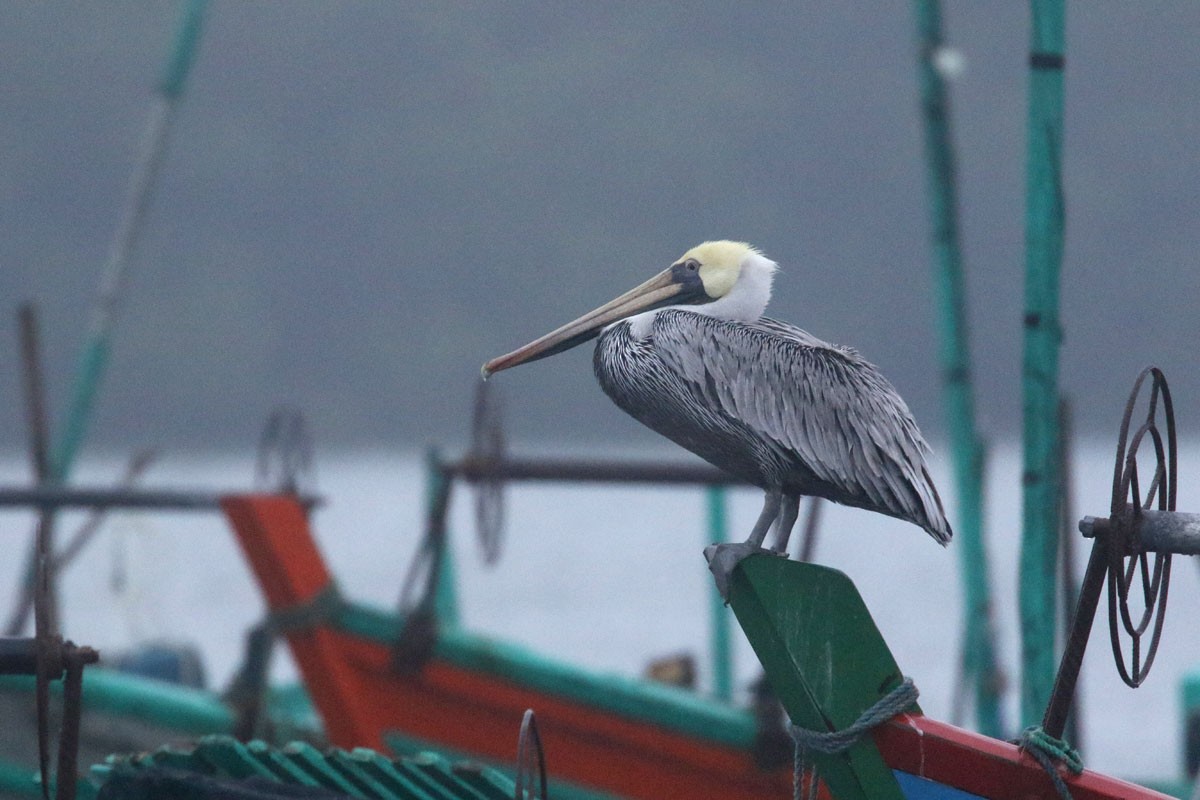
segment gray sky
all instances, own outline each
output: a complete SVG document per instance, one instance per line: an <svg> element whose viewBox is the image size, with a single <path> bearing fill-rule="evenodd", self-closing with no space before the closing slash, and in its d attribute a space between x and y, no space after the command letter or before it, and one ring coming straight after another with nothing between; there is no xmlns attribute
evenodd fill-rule
<svg viewBox="0 0 1200 800"><path fill-rule="evenodd" d="M213 6L136 260L90 439L91 446L251 446L270 408L283 402L305 409L321 445L463 443L479 364L631 287L704 238L748 239L782 265L770 314L862 351L894 381L932 439L943 431L910 3L813 4L766 12L720 3L432 4L217 3ZM1127 387L1143 364L1159 363L1172 381L1183 433L1197 431L1200 210L1200 4L1091 2L1069 8L1065 163L1068 229L1063 286L1062 386L1075 398L1081 427L1113 438ZM22 299L39 303L56 422L61 418L94 293L180 8L179 4L0 4L0 284L5 342L0 348L0 450L24 447L13 312ZM1019 431L1028 12L1025 3L946 3L947 36L968 64L953 90L970 307L981 425L992 436ZM656 441L607 402L592 379L589 347L499 376L514 440Z"/></svg>

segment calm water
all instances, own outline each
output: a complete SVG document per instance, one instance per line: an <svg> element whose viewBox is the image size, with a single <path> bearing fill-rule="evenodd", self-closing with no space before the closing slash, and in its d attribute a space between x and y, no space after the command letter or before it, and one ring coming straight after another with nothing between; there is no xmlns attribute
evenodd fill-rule
<svg viewBox="0 0 1200 800"><path fill-rule="evenodd" d="M688 650L707 657L709 580L700 550L708 540L703 492L691 489L632 489L525 486L510 491L505 554L495 569L484 568L475 541L469 492L458 493L451 518L464 625L594 669L636 675L652 657ZM203 648L211 684L224 685L239 659L243 631L264 613L261 598L222 519L214 514L113 513L102 532L66 576L63 602L65 635L112 652L146 639L187 639ZM846 571L854 579L904 671L916 679L927 714L949 719L959 634L960 592L955 547L945 551L914 526L864 512L826 505L817 561ZM1085 764L1124 776L1173 776L1181 770L1179 684L1182 675L1200 664L1200 629L1192 622L1200 595L1196 566L1183 558L1176 563L1163 645L1148 683L1136 692L1123 686L1112 663L1103 608L1097 620L1083 676ZM326 453L316 463L317 490L329 500L313 519L320 543L346 595L390 608L422 530L424 475L420 453L378 451ZM994 452L987 514L1002 663L1015 685L1019 661L1016 602L1020 499L1018 454L1012 446ZM250 455L165 457L149 472L144 485L237 490L251 487L254 461ZM1111 483L1112 445L1107 441L1081 444L1075 470L1079 514L1105 514ZM1200 510L1200 442L1181 448L1179 502L1182 510ZM762 498L756 490L738 490L729 495L731 537L742 538L757 516ZM79 483L107 485L119 471L124 457L86 459L75 474ZM32 515L4 511L0 520L16 551L24 546ZM756 661L739 634L736 660L739 690L756 675ZM0 458L0 482L11 484L29 479L23 455ZM3 603L16 582L17 558L0 566ZM296 667L285 657L275 661L276 679L294 678ZM949 495L944 459L935 458L935 477ZM72 532L82 516L65 514L59 531ZM640 453L644 457L678 458L678 452L666 449ZM1011 698L1008 718L1016 719L1016 700ZM1086 556L1080 543L1078 573Z"/></svg>

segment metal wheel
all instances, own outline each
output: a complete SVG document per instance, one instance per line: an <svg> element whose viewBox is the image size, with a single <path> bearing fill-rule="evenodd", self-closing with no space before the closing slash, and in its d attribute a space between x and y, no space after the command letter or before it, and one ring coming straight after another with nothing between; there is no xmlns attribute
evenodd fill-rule
<svg viewBox="0 0 1200 800"><path fill-rule="evenodd" d="M1144 509L1175 511L1176 477L1176 439L1173 407L1165 376L1157 368L1149 367L1140 374L1131 392L1120 429L1114 472L1111 519L1134 522ZM1169 587L1171 563L1171 553L1150 554L1142 550L1130 532L1137 527L1133 524L1117 525L1117 540L1109 547L1108 602L1110 635L1114 656L1120 675L1127 685L1135 688L1143 682L1153 663L1161 636ZM1135 417L1146 378L1150 378L1143 416ZM1144 479L1145 468L1139 469L1139 453L1144 464L1152 467L1148 483ZM1126 659L1123 639L1129 639L1129 655Z"/></svg>
<svg viewBox="0 0 1200 800"><path fill-rule="evenodd" d="M304 494L314 489L313 466L313 445L304 416L298 409L282 407L273 411L264 428L259 444L256 465L256 486L261 489L293 494Z"/></svg>

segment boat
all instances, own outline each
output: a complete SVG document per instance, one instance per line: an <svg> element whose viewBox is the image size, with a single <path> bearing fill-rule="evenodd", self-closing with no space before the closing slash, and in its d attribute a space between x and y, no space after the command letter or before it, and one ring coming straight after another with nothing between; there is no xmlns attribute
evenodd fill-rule
<svg viewBox="0 0 1200 800"><path fill-rule="evenodd" d="M132 764L108 753L158 752L167 741L227 753L233 745L212 735L266 738L251 746L256 759L275 748L331 747L351 755L365 748L391 759L434 753L447 762L480 764L510 777L516 772L519 724L528 710L536 711L550 796L571 799L688 797L755 798L785 795L796 780L791 742L772 706L749 709L655 681L598 674L464 629L435 613L444 570L430 565L423 599L403 611L370 608L344 594L325 562L311 527L312 498L290 490L219 494L0 489L3 504L196 507L224 514L270 610L254 634L239 688L220 697L213 692L111 668L89 667L82 678L81 764ZM824 734L851 729L906 681L857 590L844 574L819 565L756 555L735 570L730 606L764 667L766 677L792 722ZM1055 790L1053 772L1076 798L1150 798L1168 795L1087 770L1072 774L1062 763L1031 753L1030 747L982 735L924 716L914 696L897 712L875 720L842 754L809 754L822 787L837 797L1045 797ZM460 462L434 464L427 533L444 544L446 509L453 479L465 478L483 485L507 476L615 479L721 480L711 473L626 464L543 464L515 459L482 443L503 439L483 426L476 448ZM14 796L36 796L34 738L25 730L19 749L3 751L0 782ZM1137 382L1128 408L1146 386L1155 398L1142 428L1173 443L1174 422L1162 373L1149 369ZM274 640L286 641L301 672L303 688L267 688L265 658ZM8 677L0 681L8 719L30 716L33 679ZM1086 578L1078 627L1087 632L1110 561L1101 548L1103 571ZM1127 431L1139 428L1127 409L1116 484L1127 490L1138 452ZM1117 512L1108 520L1087 519L1087 532L1097 543L1109 542L1125 519ZM1176 512L1142 508L1142 544L1155 549L1147 524ZM1155 485L1174 486L1174 467L1157 452ZM1071 685L1053 699L1048 721L1069 705ZM1072 683L1071 664L1072 644L1059 682ZM115 772L101 768L92 779L106 781ZM1165 501L1167 492L1150 491L1149 499Z"/></svg>

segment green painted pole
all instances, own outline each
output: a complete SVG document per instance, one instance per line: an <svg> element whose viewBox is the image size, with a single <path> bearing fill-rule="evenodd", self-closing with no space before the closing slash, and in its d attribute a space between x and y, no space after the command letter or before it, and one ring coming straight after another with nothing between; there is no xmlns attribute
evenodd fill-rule
<svg viewBox="0 0 1200 800"><path fill-rule="evenodd" d="M983 528L984 448L976 429L962 258L959 241L956 167L947 90L937 59L944 51L939 0L915 0L914 8L918 32L920 94L932 229L935 281L944 403L950 429L958 512L955 527L964 600L963 621L963 676L972 683L977 730L992 737L1005 736L999 701L999 669L997 664L988 561Z"/></svg>
<svg viewBox="0 0 1200 800"><path fill-rule="evenodd" d="M710 598L711 620L711 651L713 682L713 697L725 702L733 702L733 677L730 626L730 613L714 584ZM709 543L719 543L727 541L726 489L719 486L709 486L706 491L707 497Z"/></svg>
<svg viewBox="0 0 1200 800"><path fill-rule="evenodd" d="M1064 0L1032 0L1027 169L1026 264L1023 364L1023 530L1020 563L1020 607L1023 669L1021 695L1022 724L1038 724L1051 695L1055 674L1055 583L1060 481L1058 475L1058 363L1061 334L1059 319L1059 280L1063 252L1064 208L1061 163L1063 120L1063 80L1065 15Z"/></svg>
<svg viewBox="0 0 1200 800"><path fill-rule="evenodd" d="M438 570L433 589L433 610L440 624L447 628L458 627L460 620L460 615L457 588L456 570L453 561L453 551L449 541L448 523L443 522L442 541L439 545L432 542L425 542L422 547L441 547L442 553L434 560L434 567ZM447 486L446 482L451 479L443 468L440 453L431 447L426 456L426 506L430 514L436 513L435 506L444 492L448 492L451 487Z"/></svg>
<svg viewBox="0 0 1200 800"><path fill-rule="evenodd" d="M89 332L76 376L68 413L61 437L51 455L51 478L60 483L67 479L87 429L96 394L108 361L112 334L127 278L130 256L136 244L155 181L164 156L171 120L197 49L207 0L188 0L167 67L158 86L158 95L151 111L140 157L104 269L92 313Z"/></svg>

